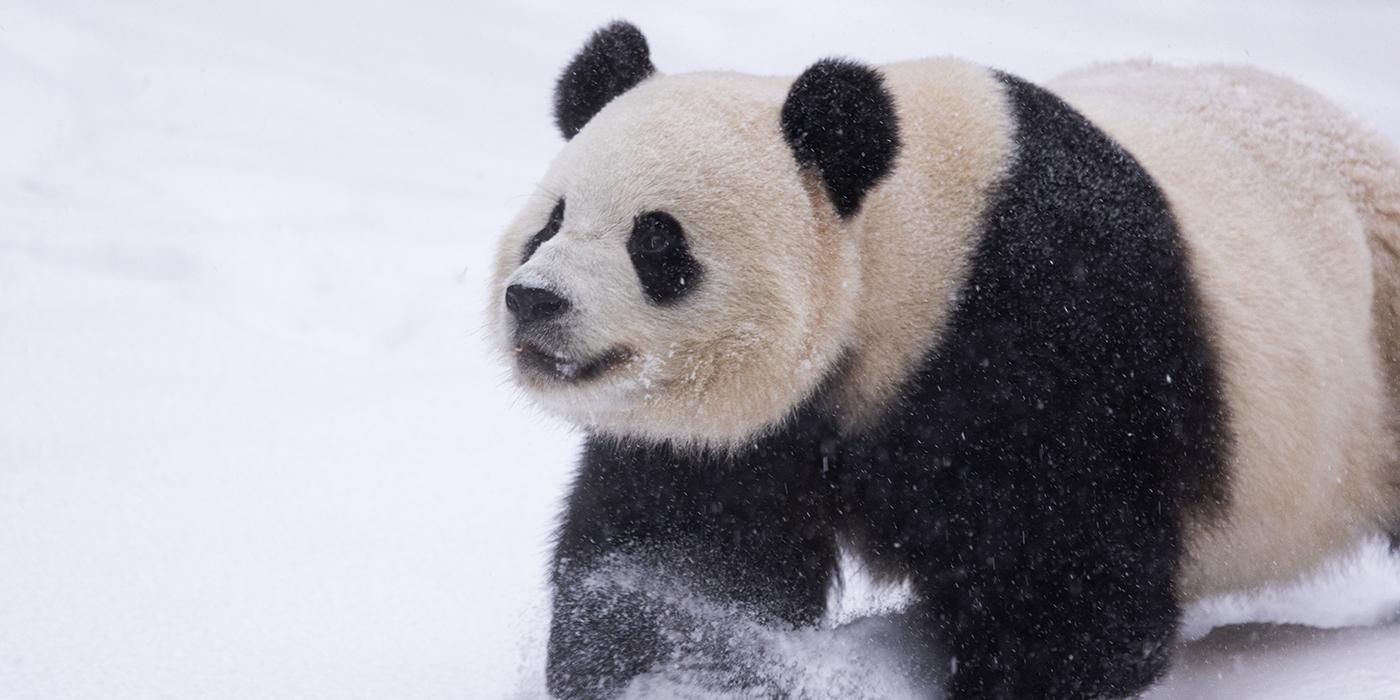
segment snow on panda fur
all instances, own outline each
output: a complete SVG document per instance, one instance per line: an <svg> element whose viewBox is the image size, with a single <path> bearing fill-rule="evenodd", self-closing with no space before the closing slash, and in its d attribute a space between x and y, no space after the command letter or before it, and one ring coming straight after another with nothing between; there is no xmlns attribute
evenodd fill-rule
<svg viewBox="0 0 1400 700"><path fill-rule="evenodd" d="M911 580L927 635L958 661L948 680L952 697L1122 696L1145 689L1165 668L1182 601L1297 575L1356 538L1400 522L1400 477L1394 438L1400 367L1400 168L1390 148L1305 89L1251 69L1110 65L1070 74L1046 89L961 61L936 59L869 68L849 61L821 60L795 80L724 73L658 75L641 32L622 22L596 32L558 81L555 118L569 141L503 239L494 280L493 327L521 385L536 400L589 433L556 542L548 685L560 697L613 697L637 675L698 658L734 667L720 687L782 693L774 679L743 674L731 641L697 625L677 600L692 595L770 623L805 626L818 622L837 573L838 542L850 542L882 573Z"/></svg>

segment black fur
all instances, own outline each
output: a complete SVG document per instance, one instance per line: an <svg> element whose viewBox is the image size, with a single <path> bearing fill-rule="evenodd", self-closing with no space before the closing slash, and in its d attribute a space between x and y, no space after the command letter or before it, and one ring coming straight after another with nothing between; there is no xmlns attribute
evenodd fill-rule
<svg viewBox="0 0 1400 700"><path fill-rule="evenodd" d="M1227 424L1215 358L1174 219L1160 191L1133 158L1054 95L1010 76L1002 76L1016 122L1016 161L997 195L943 343L932 354L875 440L853 442L849 455L846 503L880 558L898 560L911 572L959 665L951 680L953 697L1097 697L1129 695L1149 685L1163 671L1178 618L1174 579L1182 549L1182 515L1191 508L1207 511L1224 497Z"/></svg>
<svg viewBox="0 0 1400 700"><path fill-rule="evenodd" d="M898 124L893 100L877 71L857 63L836 59L824 59L812 65L798 77L790 89L781 112L782 131L799 164L818 172L839 215L847 219L858 211L866 193L890 171L899 148Z"/></svg>
<svg viewBox="0 0 1400 700"><path fill-rule="evenodd" d="M545 225L533 236L528 240L522 255L521 264L525 263L531 258L541 245L557 234L562 224L565 212L565 200L561 198L554 207Z"/></svg>
<svg viewBox="0 0 1400 700"><path fill-rule="evenodd" d="M695 593L740 606L742 612L769 623L803 626L817 622L823 612L826 592L837 563L834 515L829 511L834 484L820 468L823 460L835 461L836 431L814 411L806 411L789 429L760 442L731 464L669 448L597 437L589 438L558 535L553 573L554 607L549 645L548 686L560 698L611 697L631 676L695 650L686 647L694 635L692 626L674 624L688 616L683 606L659 604L651 597L590 582L590 576L605 573L620 559L645 571L663 572L689 581Z"/></svg>
<svg viewBox="0 0 1400 700"><path fill-rule="evenodd" d="M696 651L686 619L667 605L629 595L604 595L587 575L619 557L632 557L692 582L699 592L793 626L817 621L836 562L834 537L852 532L882 566L909 573L931 638L939 638L956 663L949 682L952 698L1054 698L1120 696L1141 691L1162 673L1178 619L1174 581L1182 551L1182 514L1216 507L1224 496L1227 426L1217 366L1175 223L1163 196L1135 160L1068 106L1040 88L1003 76L1016 125L1016 160L985 213L985 229L945 332L876 429L843 435L820 389L790 423L749 450L720 460L658 446L590 438L559 534L554 567L555 607L548 662L550 690L564 697L608 697L636 673Z"/></svg>
<svg viewBox="0 0 1400 700"><path fill-rule="evenodd" d="M646 294L653 303L664 305L678 301L697 287L701 274L701 266L691 254L681 224L666 212L654 211L636 217L628 245L628 253Z"/></svg>
<svg viewBox="0 0 1400 700"><path fill-rule="evenodd" d="M618 21L596 31L563 72L556 85L554 100L555 121L565 139L571 139L611 100L630 89L655 72L644 35L630 23Z"/></svg>

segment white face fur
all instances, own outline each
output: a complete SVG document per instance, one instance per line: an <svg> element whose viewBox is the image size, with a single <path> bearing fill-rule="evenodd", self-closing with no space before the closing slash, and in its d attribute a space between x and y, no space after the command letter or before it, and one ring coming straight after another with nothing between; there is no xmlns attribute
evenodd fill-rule
<svg viewBox="0 0 1400 700"><path fill-rule="evenodd" d="M491 292L492 331L520 387L545 408L594 432L723 449L737 447L776 426L807 398L836 363L847 341L859 288L857 245L815 182L803 176L781 134L779 112L789 81L728 74L655 75L609 103L561 151L526 207L507 230L500 245ZM658 302L644 282L647 251L680 245L699 269L666 280L674 294ZM542 322L507 308L507 288L545 289L567 302L567 308ZM547 227L561 199L563 214L556 231L525 259L532 240ZM663 240L648 233L667 217L675 223Z"/></svg>

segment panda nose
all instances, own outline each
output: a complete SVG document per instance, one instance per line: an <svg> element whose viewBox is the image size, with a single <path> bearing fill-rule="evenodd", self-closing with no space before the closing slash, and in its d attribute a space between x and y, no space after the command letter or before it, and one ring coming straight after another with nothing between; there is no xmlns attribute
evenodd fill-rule
<svg viewBox="0 0 1400 700"><path fill-rule="evenodd" d="M524 324L548 320L563 314L570 306L567 300L546 289L519 285L510 285L505 292L506 307L516 318L519 323Z"/></svg>

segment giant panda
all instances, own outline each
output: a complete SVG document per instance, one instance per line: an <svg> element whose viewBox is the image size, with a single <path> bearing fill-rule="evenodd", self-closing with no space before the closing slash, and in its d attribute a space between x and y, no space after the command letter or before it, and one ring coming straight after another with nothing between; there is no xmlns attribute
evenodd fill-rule
<svg viewBox="0 0 1400 700"><path fill-rule="evenodd" d="M1096 66L1041 86L961 60L933 59L873 67L842 59L819 60L794 79L722 72L660 75L637 28L619 21L595 32L556 82L554 119L567 142L501 241L491 288L491 326L516 383L536 402L587 433L554 545L547 683L560 698L616 697L635 679L716 641L699 632L649 587L664 582L772 625L799 628L821 621L843 546L916 592L912 620L946 654L950 697L1119 697L1143 691L1165 671L1183 603L1299 575L1349 543L1400 524L1400 468L1395 429L1400 372L1400 162L1389 146L1308 90L1260 71L1236 67L1177 68L1147 63ZM598 572L629 563L630 585L612 587Z"/></svg>

